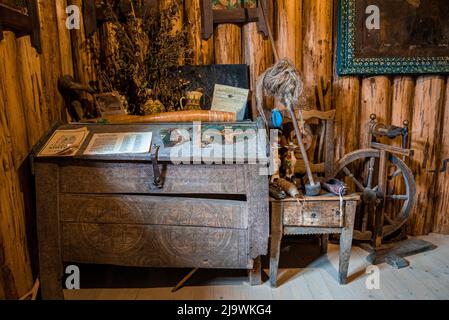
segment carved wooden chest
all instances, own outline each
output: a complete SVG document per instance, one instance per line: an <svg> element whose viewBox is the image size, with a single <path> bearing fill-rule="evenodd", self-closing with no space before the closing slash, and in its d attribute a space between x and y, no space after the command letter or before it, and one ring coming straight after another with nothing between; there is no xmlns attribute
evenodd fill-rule
<svg viewBox="0 0 449 320"><path fill-rule="evenodd" d="M241 123L232 125L210 124L199 129L191 125L164 124L156 125L85 125L90 132L75 156L39 157L39 152L46 143L51 133L41 141L34 151L33 168L36 180L38 233L40 256L40 272L43 298L63 298L62 290L63 262L78 263L109 264L125 266L160 267L223 268L253 270L250 274L253 284L260 282L259 257L267 253L267 244L269 235L268 216L268 182L264 172L267 163L266 146L255 123ZM152 144L160 147L156 163L149 153L143 154L86 155L83 152L94 134L125 132L149 132L153 133ZM211 154L211 131L217 137L226 132L225 142ZM184 135L168 139L181 128L184 133L198 132L198 137L190 140ZM243 134L246 148L237 147L236 139ZM81 125L64 125L54 129L74 129ZM173 148L183 144L190 146L176 153ZM160 178L159 186L155 182L155 174ZM223 154L232 155L223 160ZM198 142L198 149L191 146Z"/></svg>

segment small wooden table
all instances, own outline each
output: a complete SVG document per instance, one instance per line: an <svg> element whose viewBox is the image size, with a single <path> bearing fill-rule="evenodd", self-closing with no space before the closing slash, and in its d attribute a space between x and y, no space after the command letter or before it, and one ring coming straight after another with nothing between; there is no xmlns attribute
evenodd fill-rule
<svg viewBox="0 0 449 320"><path fill-rule="evenodd" d="M322 242L322 251L324 254L327 250L327 238L329 234L341 234L340 239L339 278L340 284L346 284L351 249L354 224L357 202L361 199L357 193L352 195L344 196L341 205L339 196L329 196L305 197L300 200L289 198L282 200L270 199L271 211L271 236L270 259L270 282L272 287L277 287L277 279L281 240L283 235L291 235L318 234L323 235Z"/></svg>

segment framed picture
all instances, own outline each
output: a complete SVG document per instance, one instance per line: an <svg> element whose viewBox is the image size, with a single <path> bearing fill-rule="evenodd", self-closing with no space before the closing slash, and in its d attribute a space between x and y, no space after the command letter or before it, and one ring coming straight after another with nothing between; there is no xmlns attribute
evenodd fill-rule
<svg viewBox="0 0 449 320"><path fill-rule="evenodd" d="M406 74L449 73L449 0L340 0L337 61L337 70L340 75L361 74Z"/></svg>

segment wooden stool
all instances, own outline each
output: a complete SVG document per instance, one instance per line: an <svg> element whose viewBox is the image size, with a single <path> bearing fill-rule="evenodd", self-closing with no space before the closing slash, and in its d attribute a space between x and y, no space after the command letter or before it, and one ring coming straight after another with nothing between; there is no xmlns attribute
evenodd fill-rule
<svg viewBox="0 0 449 320"><path fill-rule="evenodd" d="M271 211L271 236L270 259L270 282L272 287L277 287L277 279L281 240L283 235L294 235L317 234L323 235L321 246L322 253L327 253L327 238L329 234L341 234L340 239L339 278L340 284L346 284L351 249L355 215L357 203L361 198L358 194L343 197L342 207L338 196L328 196L306 197L298 202L298 200L290 198L283 200L270 199Z"/></svg>

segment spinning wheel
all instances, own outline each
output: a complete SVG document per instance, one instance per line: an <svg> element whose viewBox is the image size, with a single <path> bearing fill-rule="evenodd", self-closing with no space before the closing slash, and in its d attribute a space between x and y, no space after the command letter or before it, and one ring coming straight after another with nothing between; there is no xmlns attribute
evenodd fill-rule
<svg viewBox="0 0 449 320"><path fill-rule="evenodd" d="M415 192L415 182L411 171L404 162L394 155L388 155L386 160L387 175L386 179L379 177L382 157L382 151L373 149L357 150L349 154L342 158L337 165L335 177L345 181L348 185L352 187L350 191L362 193L362 205L360 206L353 238L359 240L372 240L375 229L379 227L380 236L384 239L392 234L403 226L409 217L413 204L413 199ZM383 220L382 226L376 226L376 218L375 216L377 211L381 211L381 221ZM366 172L363 168L367 168Z"/></svg>
<svg viewBox="0 0 449 320"><path fill-rule="evenodd" d="M371 115L370 130L371 148L359 150L348 154L337 163L333 176L346 182L350 191L355 192L360 192L362 196L362 203L358 209L353 239L359 240L373 240L373 247L379 247L383 241L390 237L404 225L409 217L412 209L416 189L413 175L409 167L396 155L402 155L404 158L413 154L412 150L406 149L408 142L408 122L404 121L404 127L388 126L377 123L375 115ZM402 134L402 148L383 144L377 142L378 137L396 138Z"/></svg>

